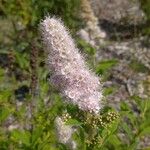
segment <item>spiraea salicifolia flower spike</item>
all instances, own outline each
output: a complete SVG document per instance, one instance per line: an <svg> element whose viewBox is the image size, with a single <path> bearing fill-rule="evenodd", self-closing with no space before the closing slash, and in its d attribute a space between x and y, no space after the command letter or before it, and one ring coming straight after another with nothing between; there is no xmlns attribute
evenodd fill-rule
<svg viewBox="0 0 150 150"><path fill-rule="evenodd" d="M99 77L98 77L88 69L85 62L83 57L80 54L78 49L75 45L73 40L69 34L68 30L64 27L64 25L61 20L54 17L47 16L41 23L40 26L40 30L42 34L42 37L45 48L46 53L48 58L47 59L48 67L52 74L51 78L51 82L58 87L62 95L65 96L68 101L76 105L81 109L85 111L93 112L94 113L98 113L102 106L101 103L102 96L101 85L99 81Z"/></svg>

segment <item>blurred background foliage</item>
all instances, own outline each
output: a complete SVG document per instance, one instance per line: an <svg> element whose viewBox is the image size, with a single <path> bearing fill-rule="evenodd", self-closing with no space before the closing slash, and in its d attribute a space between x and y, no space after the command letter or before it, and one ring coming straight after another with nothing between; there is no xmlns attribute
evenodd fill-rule
<svg viewBox="0 0 150 150"><path fill-rule="evenodd" d="M80 10L80 0L0 0L0 81L0 150L27 150L31 149L36 150L55 150L59 149L62 150L67 149L65 145L61 145L56 139L54 127L54 120L56 116L61 115L64 110L67 109L71 112L76 111L76 108L67 106L63 104L57 90L48 83L49 74L45 66L43 50L38 32L38 27L39 23L47 14L59 16L64 21L66 26L70 29L71 33L74 37L77 30L83 25L83 21L79 18ZM150 104L149 100L143 101L138 97L132 97L133 101L138 109L139 116L134 112L132 107L125 103L121 103L120 114L121 121L118 119L113 122L108 128L103 128L99 131L103 142L99 144L102 150L135 150L140 139L144 136L150 133L150 129L149 127L150 121L149 117L150 111ZM95 67L94 64L95 49L84 41L76 39L79 46L87 56L89 59L89 66L94 68L94 70L98 75L102 75L105 81L109 75L109 71L113 66L117 65L118 61L114 59L112 60L105 60L101 62ZM80 121L77 117L76 119L79 124L80 128L79 135L75 135L80 138L78 142L82 145L79 149L100 149L96 146L91 144L89 148L86 144L84 135L87 131L81 125ZM150 0L140 0L141 6L147 17L147 22L150 23ZM116 89L116 87L105 88L104 93L106 95L113 93ZM120 138L117 133L122 130L125 134L125 140ZM143 30L146 35L150 35L150 28L148 27ZM35 91L31 91L32 86L36 88ZM113 109L107 108L108 112ZM135 68L138 66L131 66ZM107 111L103 113L106 115Z"/></svg>
<svg viewBox="0 0 150 150"><path fill-rule="evenodd" d="M13 149L41 149L45 150L54 149L53 143L57 143L54 132L54 127L53 123L54 119L61 111L63 107L57 91L48 84L48 73L45 68L44 62L43 49L41 45L39 32L38 30L38 26L41 20L47 15L60 17L64 22L67 27L71 29L71 34L75 33L81 24L79 16L80 4L80 0L9 0L0 0L0 26L1 30L0 37L0 103L0 150ZM10 124L19 125L16 130L9 131ZM35 110L32 105L36 105L36 113L32 112ZM37 88L37 91L32 91L32 88ZM31 120L29 116L34 113ZM50 105L54 105L51 109ZM32 124L34 127L31 129Z"/></svg>
<svg viewBox="0 0 150 150"><path fill-rule="evenodd" d="M149 37L150 35L150 25L149 27L150 21L150 1L148 0L140 0L141 7L146 16L146 19L148 20L146 20L148 27L145 28L147 29L143 29L144 33L148 35Z"/></svg>
<svg viewBox="0 0 150 150"><path fill-rule="evenodd" d="M4 17L8 17L9 18L15 23L19 22L21 25L30 28L37 28L37 26L40 20L44 18L44 16L49 14L51 15L55 15L61 17L70 28L75 28L77 24L78 20L79 21L77 17L80 4L80 1L78 0L62 0L64 1L58 0L43 1L41 0L12 0L6 1L8 0L2 0L1 3L1 10L0 14Z"/></svg>

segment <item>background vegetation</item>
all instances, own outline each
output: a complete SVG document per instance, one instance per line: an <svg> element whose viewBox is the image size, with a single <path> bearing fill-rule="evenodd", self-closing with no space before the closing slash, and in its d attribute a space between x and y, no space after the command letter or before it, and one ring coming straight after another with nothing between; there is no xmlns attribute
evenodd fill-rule
<svg viewBox="0 0 150 150"><path fill-rule="evenodd" d="M86 114L78 110L75 106L71 106L63 103L58 91L49 82L49 73L46 69L44 59L43 49L41 43L38 31L38 24L45 15L50 14L55 15L62 18L74 37L75 33L83 24L82 20L79 18L80 8L80 0L0 0L0 27L1 31L0 36L0 113L0 150L61 150L68 149L64 144L59 143L56 137L54 123L55 116L62 116L67 111L72 118L71 119L67 119L66 124L71 124L77 128L78 132L74 134L74 138L78 144L80 150L96 150L100 149L105 150L136 150L139 142L145 136L150 134L150 99L143 100L136 95L130 98L132 106L125 102L120 104L120 111L118 112L113 108L106 106L100 115L102 122L94 122L94 120L99 120L90 114ZM83 41L76 39L78 45L85 54L90 58L89 65L93 67L96 73L102 76L103 80L105 81L109 75L109 70L118 63L117 60L107 60L93 66L94 58L96 51L93 47ZM145 0L141 0L141 6L147 16L147 22L150 23L150 2ZM104 95L109 95L116 89L113 87L111 88L105 88ZM150 33L150 28L147 27L143 32L148 36ZM96 124L96 129L92 126ZM137 111L133 111L135 107ZM122 132L124 136L120 136Z"/></svg>

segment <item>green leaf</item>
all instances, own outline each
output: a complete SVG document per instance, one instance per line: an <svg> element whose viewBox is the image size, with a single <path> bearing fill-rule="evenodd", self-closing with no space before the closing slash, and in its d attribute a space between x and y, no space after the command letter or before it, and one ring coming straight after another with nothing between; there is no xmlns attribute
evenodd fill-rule
<svg viewBox="0 0 150 150"><path fill-rule="evenodd" d="M133 138L133 134L131 129L128 125L128 124L124 122L125 123L122 122L121 124L123 129L127 134L130 140L134 139Z"/></svg>
<svg viewBox="0 0 150 150"><path fill-rule="evenodd" d="M39 139L43 132L42 127L43 126L38 126L40 127L36 127L33 129L32 136L32 144L35 145L38 139L38 137Z"/></svg>
<svg viewBox="0 0 150 150"><path fill-rule="evenodd" d="M137 138L139 137L135 138L132 140L132 144L128 146L130 147L126 148L129 150L136 150L139 143L139 138Z"/></svg>
<svg viewBox="0 0 150 150"><path fill-rule="evenodd" d="M59 150L55 148L54 145L50 145L50 143L48 143L44 145L41 150Z"/></svg>
<svg viewBox="0 0 150 150"><path fill-rule="evenodd" d="M112 135L116 130L117 130L119 122L119 120L115 120L117 121L112 122L108 128L108 129Z"/></svg>
<svg viewBox="0 0 150 150"><path fill-rule="evenodd" d="M144 67L146 66L141 63L137 61L139 60L132 60L130 64L129 63L129 67L131 67L131 69L132 69L136 72L142 72L143 73L148 72L148 68Z"/></svg>
<svg viewBox="0 0 150 150"><path fill-rule="evenodd" d="M9 117L10 112L11 112L9 108L5 107L2 107L1 105L0 110L0 123L2 123L6 118L7 120L8 115Z"/></svg>
<svg viewBox="0 0 150 150"><path fill-rule="evenodd" d="M85 136L85 131L83 127L81 125L79 128L78 126L78 131L73 134L73 138L76 142L78 146L78 149L86 150Z"/></svg>
<svg viewBox="0 0 150 150"><path fill-rule="evenodd" d="M116 92L114 91L118 88L114 87L107 87L109 88L105 88L103 93L105 97L106 96L112 94L114 92Z"/></svg>
<svg viewBox="0 0 150 150"><path fill-rule="evenodd" d="M5 73L3 68L0 68L0 77L4 76Z"/></svg>
<svg viewBox="0 0 150 150"><path fill-rule="evenodd" d="M148 146L148 147L143 150L150 150L150 146Z"/></svg>
<svg viewBox="0 0 150 150"><path fill-rule="evenodd" d="M79 133L81 141L84 143L85 141L85 133L84 128L80 127L79 129Z"/></svg>
<svg viewBox="0 0 150 150"><path fill-rule="evenodd" d="M105 127L101 132L101 134L102 138L107 137L108 133L108 131Z"/></svg>
<svg viewBox="0 0 150 150"><path fill-rule="evenodd" d="M131 111L131 109L127 103L123 102L121 102L120 107L121 111Z"/></svg>
<svg viewBox="0 0 150 150"><path fill-rule="evenodd" d="M15 53L16 61L21 69L28 69L29 67L29 60L27 59L27 55L22 53L22 54L18 52Z"/></svg>
<svg viewBox="0 0 150 150"><path fill-rule="evenodd" d="M150 99L145 100L147 103L147 109L150 110Z"/></svg>
<svg viewBox="0 0 150 150"><path fill-rule="evenodd" d="M117 145L121 145L121 141L120 140L117 136L117 135L114 134L110 136L108 140L110 143L116 147Z"/></svg>
<svg viewBox="0 0 150 150"><path fill-rule="evenodd" d="M143 121L140 125L139 129L142 130L145 128L147 128L150 124L150 119L148 118L144 120Z"/></svg>
<svg viewBox="0 0 150 150"><path fill-rule="evenodd" d="M96 67L96 73L99 74L104 74L105 73L115 65L118 63L118 60L112 59L111 60L107 60L99 62L99 63Z"/></svg>
<svg viewBox="0 0 150 150"><path fill-rule="evenodd" d="M149 126L145 128L140 132L139 136L141 136L150 135L150 126Z"/></svg>
<svg viewBox="0 0 150 150"><path fill-rule="evenodd" d="M31 135L30 132L26 131L20 131L15 129L15 131L14 129L11 133L11 136L15 141L19 142L20 140L21 143L27 145L25 146L30 146L30 139Z"/></svg>
<svg viewBox="0 0 150 150"><path fill-rule="evenodd" d="M6 105L6 103L10 98L12 96L12 92L11 89L7 89L3 91L0 91L0 104L5 103ZM5 85L4 84L4 86L5 86Z"/></svg>
<svg viewBox="0 0 150 150"><path fill-rule="evenodd" d="M75 119L68 119L65 124L68 125L74 125L78 126L82 125L82 123Z"/></svg>
<svg viewBox="0 0 150 150"><path fill-rule="evenodd" d="M67 146L61 143L58 143L58 146L59 150L68 150Z"/></svg>
<svg viewBox="0 0 150 150"><path fill-rule="evenodd" d="M90 55L95 55L96 51L96 49L92 47L89 43L85 42L84 40L78 39L78 43L81 48L83 48L84 52Z"/></svg>

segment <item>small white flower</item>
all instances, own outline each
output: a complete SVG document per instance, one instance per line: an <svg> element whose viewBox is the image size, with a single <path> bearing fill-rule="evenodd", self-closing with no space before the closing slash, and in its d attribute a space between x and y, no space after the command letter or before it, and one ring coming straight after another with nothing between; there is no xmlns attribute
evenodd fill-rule
<svg viewBox="0 0 150 150"><path fill-rule="evenodd" d="M67 145L72 149L76 149L76 144L74 140L73 142L72 135L75 131L72 127L73 126L68 125L65 125L65 124L61 118L60 117L56 117L55 121L56 131L59 142Z"/></svg>

